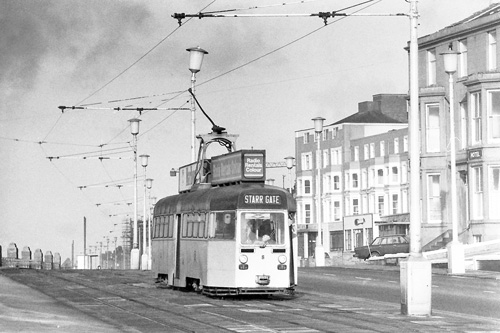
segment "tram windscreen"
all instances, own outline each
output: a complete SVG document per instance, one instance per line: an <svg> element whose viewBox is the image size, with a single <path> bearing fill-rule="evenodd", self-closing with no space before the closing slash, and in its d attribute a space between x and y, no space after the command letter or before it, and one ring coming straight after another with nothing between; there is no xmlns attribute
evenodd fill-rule
<svg viewBox="0 0 500 333"><path fill-rule="evenodd" d="M269 245L275 245L273 244L281 245L285 243L285 217L284 213L275 213L243 212L240 217L241 221L241 240L242 244Z"/></svg>

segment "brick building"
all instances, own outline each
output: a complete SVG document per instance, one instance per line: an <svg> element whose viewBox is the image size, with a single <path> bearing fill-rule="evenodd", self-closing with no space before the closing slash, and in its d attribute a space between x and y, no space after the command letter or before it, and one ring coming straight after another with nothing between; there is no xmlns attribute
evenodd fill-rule
<svg viewBox="0 0 500 333"><path fill-rule="evenodd" d="M453 176L457 179L458 232L460 241L467 244L500 238L500 76L497 37L500 24L500 4L493 5L435 33L419 38L419 91L421 166L421 196L422 222L421 239L424 250L442 247L449 241L452 233L450 183ZM408 199L408 136L406 95L382 94L373 96L373 101L359 103L357 113L324 127L318 150L314 129L296 130L295 142L297 165L297 218L299 225L299 257L314 257L318 217L322 222L324 248L326 252L351 250L357 246L365 244L379 234L407 233L409 225ZM450 129L448 75L444 70L442 53L450 49L460 52L458 66L453 82L456 143L456 175L451 175L450 162ZM320 188L321 213L316 213L318 184Z"/></svg>

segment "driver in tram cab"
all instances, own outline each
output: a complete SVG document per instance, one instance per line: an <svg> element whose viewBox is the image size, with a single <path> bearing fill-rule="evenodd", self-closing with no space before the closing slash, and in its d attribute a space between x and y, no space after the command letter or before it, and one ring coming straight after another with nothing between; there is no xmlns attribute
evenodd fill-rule
<svg viewBox="0 0 500 333"><path fill-rule="evenodd" d="M256 241L262 241L264 242L275 241L275 236L274 223L270 220L249 220L247 223L247 238L246 243L253 243Z"/></svg>
<svg viewBox="0 0 500 333"><path fill-rule="evenodd" d="M274 242L275 240L275 234L274 223L270 220L265 220L260 223L260 224L258 228L258 233L259 239L260 239L265 242Z"/></svg>

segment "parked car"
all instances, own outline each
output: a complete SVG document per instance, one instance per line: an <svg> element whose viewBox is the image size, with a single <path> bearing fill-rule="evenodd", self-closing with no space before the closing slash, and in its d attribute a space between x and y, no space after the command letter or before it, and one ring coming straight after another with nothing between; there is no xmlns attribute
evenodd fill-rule
<svg viewBox="0 0 500 333"><path fill-rule="evenodd" d="M382 256L388 254L405 253L409 253L409 238L404 235L392 235L388 236L384 236L378 237L373 240L370 245L358 247L355 248L355 252L353 256L362 259L367 259L371 257Z"/></svg>

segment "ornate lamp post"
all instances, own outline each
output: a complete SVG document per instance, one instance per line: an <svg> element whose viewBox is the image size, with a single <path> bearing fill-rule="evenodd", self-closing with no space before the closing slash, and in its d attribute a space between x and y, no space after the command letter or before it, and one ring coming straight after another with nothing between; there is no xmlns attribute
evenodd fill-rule
<svg viewBox="0 0 500 333"><path fill-rule="evenodd" d="M146 239L147 227L146 218L147 214L146 207L146 181L144 182L143 211L143 237L142 248L141 265L141 269L143 270L147 270L148 256L148 254L146 250L147 243ZM141 165L143 166L144 170L144 179L146 179L146 169L150 155L144 154L139 156L141 159Z"/></svg>
<svg viewBox="0 0 500 333"><path fill-rule="evenodd" d="M293 193L293 183L291 171L294 165L294 160L296 159L292 156L289 156L284 158L286 162L286 166L289 172L290 192L291 193Z"/></svg>
<svg viewBox="0 0 500 333"><path fill-rule="evenodd" d="M317 234L315 252L315 259L317 267L324 266L325 264L324 252L322 238L322 213L321 190L321 149L320 144L321 138L321 134L323 130L323 125L325 118L317 117L312 119L314 122L314 128L316 136L317 146L316 158L315 160L317 172L316 181L316 212Z"/></svg>
<svg viewBox="0 0 500 333"><path fill-rule="evenodd" d="M186 49L186 51L190 51L190 60L189 69L192 73L191 78L191 88L194 95L195 93L196 73L200 71L204 55L209 53L198 46ZM196 114L195 116L196 107L195 100L191 95L191 144L192 162L196 161Z"/></svg>
<svg viewBox="0 0 500 333"><path fill-rule="evenodd" d="M457 203L456 162L455 128L454 103L454 85L453 76L457 69L458 55L459 53L449 49L449 51L442 53L444 62L445 71L449 77L449 97L450 113L449 117L450 135L450 177L451 175L450 184L451 212L450 216L452 223L452 233L453 237L451 242L447 245L448 251L448 273L453 274L461 274L465 273L464 254L464 249L458 238L458 207Z"/></svg>
<svg viewBox="0 0 500 333"><path fill-rule="evenodd" d="M134 165L134 215L133 238L133 244L131 252L131 269L139 269L139 265L140 257L139 259L138 238L137 229L138 225L137 220L137 136L139 132L139 122L142 120L135 118L129 120L131 133L133 136L133 143Z"/></svg>

